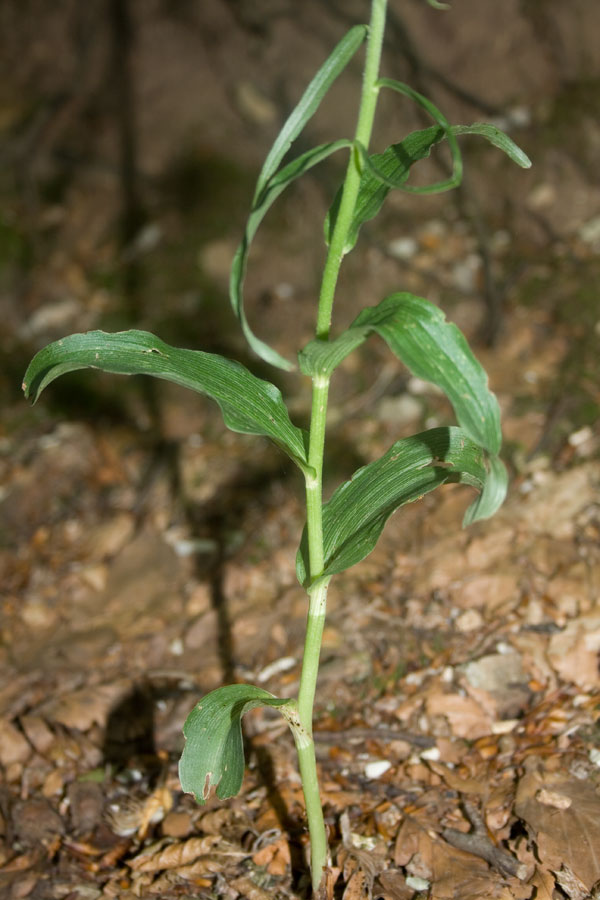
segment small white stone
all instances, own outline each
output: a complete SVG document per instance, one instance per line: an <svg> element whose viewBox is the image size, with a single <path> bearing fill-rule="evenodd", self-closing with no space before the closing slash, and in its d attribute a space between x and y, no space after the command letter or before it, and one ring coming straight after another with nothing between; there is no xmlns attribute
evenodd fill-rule
<svg viewBox="0 0 600 900"><path fill-rule="evenodd" d="M600 241L600 216L596 216L583 224L579 229L578 233L581 239L586 243L591 244L595 244Z"/></svg>
<svg viewBox="0 0 600 900"><path fill-rule="evenodd" d="M288 670L292 668L296 665L296 658L294 657L288 656L277 659L265 667L257 676L257 680L261 683L268 681L272 676Z"/></svg>
<svg viewBox="0 0 600 900"><path fill-rule="evenodd" d="M388 245L388 250L391 255L397 259L406 260L410 259L416 254L418 247L417 241L411 237L404 237L391 241Z"/></svg>
<svg viewBox="0 0 600 900"><path fill-rule="evenodd" d="M593 437L593 431L589 426L585 426L570 434L568 440L569 445L576 448L580 446Z"/></svg>
<svg viewBox="0 0 600 900"><path fill-rule="evenodd" d="M500 735L509 733L515 729L519 723L519 719L509 719L505 720L498 720L492 723L491 730L493 734Z"/></svg>
<svg viewBox="0 0 600 900"><path fill-rule="evenodd" d="M179 656L183 655L184 650L183 641L179 638L175 638L171 643L169 647L170 653L175 656Z"/></svg>
<svg viewBox="0 0 600 900"><path fill-rule="evenodd" d="M541 183L532 189L527 198L527 204L529 208L536 210L541 210L546 209L554 204L556 200L556 190L554 186L548 183Z"/></svg>
<svg viewBox="0 0 600 900"><path fill-rule="evenodd" d="M410 875L406 878L406 886L416 891L424 891L428 889L430 885L429 881L425 879L418 876Z"/></svg>
<svg viewBox="0 0 600 900"><path fill-rule="evenodd" d="M479 629L484 623L483 617L477 609L469 609L458 616L456 620L456 628L461 632L465 633Z"/></svg>
<svg viewBox="0 0 600 900"><path fill-rule="evenodd" d="M420 755L420 758L424 760L437 761L440 759L441 754L439 748L436 746L425 749Z"/></svg>
<svg viewBox="0 0 600 900"><path fill-rule="evenodd" d="M596 748L592 748L589 752L589 758L592 763L600 768L600 749Z"/></svg>
<svg viewBox="0 0 600 900"><path fill-rule="evenodd" d="M366 764L364 770L366 777L370 779L377 779L390 769L392 764L387 760L375 760Z"/></svg>
<svg viewBox="0 0 600 900"><path fill-rule="evenodd" d="M377 409L377 416L381 421L396 425L400 427L419 419L423 410L420 402L409 394L406 394L395 397L384 397L379 403Z"/></svg>

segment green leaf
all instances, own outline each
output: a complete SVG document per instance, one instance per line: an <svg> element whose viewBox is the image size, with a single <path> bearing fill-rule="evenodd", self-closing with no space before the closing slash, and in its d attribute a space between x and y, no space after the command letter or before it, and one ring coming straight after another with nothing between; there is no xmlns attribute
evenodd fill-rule
<svg viewBox="0 0 600 900"><path fill-rule="evenodd" d="M183 728L186 743L179 765L179 776L184 793L193 793L197 802L203 805L208 798L211 786L216 786L216 794L219 799L225 799L236 795L241 788L245 766L241 724L241 717L251 709L262 706L295 708L295 701L277 698L263 689L249 685L235 684L222 687L206 695L189 714Z"/></svg>
<svg viewBox="0 0 600 900"><path fill-rule="evenodd" d="M495 126L487 123L474 123L470 125L460 126L452 126L451 131L456 135L470 134L482 136L489 141L492 145L501 150L514 162L522 168L530 168L532 164L530 159L524 151L505 133Z"/></svg>
<svg viewBox="0 0 600 900"><path fill-rule="evenodd" d="M243 306L243 283L250 244L257 229L268 209L286 186L324 158L342 147L350 146L352 141L343 140L320 146L299 157L278 173L278 168L293 142L316 111L329 89L365 39L368 29L362 24L353 27L339 43L311 81L299 102L285 122L264 163L257 182L251 212L243 239L236 253L232 267L230 282L230 298L232 306L241 324L245 336L253 350L262 358L271 364L286 370L292 369L292 365L272 348L255 336L248 323Z"/></svg>
<svg viewBox="0 0 600 900"><path fill-rule="evenodd" d="M426 97L404 83L390 78L381 78L378 82L378 86L388 88L410 98L428 112L443 131L443 135L448 141L452 159L452 173L450 177L440 182L424 186L399 185L401 189L408 192L423 194L430 194L442 192L458 186L462 179L462 159L459 147L452 128L443 113Z"/></svg>
<svg viewBox="0 0 600 900"><path fill-rule="evenodd" d="M356 471L350 480L340 485L323 508L323 526L325 565L322 573L311 587L361 561L373 550L387 520L397 509L448 482L464 482L483 492L486 502L476 501L465 515L465 524L493 515L504 498L506 479L503 465L497 460L490 467L485 453L461 428L443 426L397 441L384 456ZM299 582L307 587L309 567L306 528L297 557L297 574Z"/></svg>
<svg viewBox="0 0 600 900"><path fill-rule="evenodd" d="M492 517L502 504L506 496L508 483L508 473L502 461L496 456L490 456L487 460L489 473L482 492L466 511L463 521L464 527L476 521Z"/></svg>
<svg viewBox="0 0 600 900"><path fill-rule="evenodd" d="M70 335L47 346L37 353L27 369L23 384L25 395L36 401L43 390L60 375L84 368L92 368L119 374L144 374L167 380L209 396L219 404L227 426L234 431L270 437L305 472L309 471L306 449L307 434L292 424L278 387L256 377L240 364L214 354L171 347L150 332L132 330L112 334L99 331Z"/></svg>
<svg viewBox="0 0 600 900"><path fill-rule="evenodd" d="M372 333L376 333L384 339L394 354L417 376L435 384L443 390L452 404L459 424L472 439L493 455L498 454L501 444L500 412L495 395L489 391L487 374L472 353L465 338L455 324L446 321L444 313L430 302L408 293L396 293L387 297L376 306L364 309L345 332L336 339L328 342L313 339L299 354L300 367L303 373L312 376L319 374L329 375L340 362Z"/></svg>
<svg viewBox="0 0 600 900"><path fill-rule="evenodd" d="M277 172L257 196L247 221L243 239L237 249L232 265L230 277L230 296L232 304L248 343L257 354L268 363L286 370L291 370L294 366L269 346L254 335L248 323L243 304L243 286L251 242L270 207L289 184L317 164L340 149L352 146L352 142L348 140L340 140L331 143L317 146L293 160Z"/></svg>
<svg viewBox="0 0 600 900"><path fill-rule="evenodd" d="M447 180L422 187L413 187L404 183L408 180L411 167L418 161L428 157L432 148L446 137L452 142L458 136L467 134L478 135L485 138L494 146L501 150L522 168L529 168L532 162L511 138L495 126L484 123L475 123L471 125L447 126L436 125L410 134L404 140L389 147L382 153L368 156L361 153L363 168L357 201L345 248L347 254L356 243L361 226L378 214L390 190L394 188L420 193L433 193L449 190L460 182L462 171L458 148L451 142L451 149L453 156L453 175ZM325 220L325 239L328 244L333 231L341 197L341 189L336 196ZM389 86L391 80L381 79L383 86ZM417 93L402 85L411 96Z"/></svg>
<svg viewBox="0 0 600 900"><path fill-rule="evenodd" d="M408 179L411 166L420 160L428 157L432 146L444 137L443 129L433 126L426 129L411 133L402 141L389 147L382 154L373 154L369 156L369 165L365 164L361 178L357 200L345 248L346 253L350 251L356 243L361 225L377 216L392 186L399 187ZM329 244L333 233L342 193L340 188L326 217L324 227L326 244Z"/></svg>
<svg viewBox="0 0 600 900"><path fill-rule="evenodd" d="M317 110L321 102L334 82L344 69L366 38L369 29L364 25L353 26L337 45L312 79L300 100L282 127L264 163L257 182L255 196L257 200L269 180L275 173L294 140L297 138Z"/></svg>

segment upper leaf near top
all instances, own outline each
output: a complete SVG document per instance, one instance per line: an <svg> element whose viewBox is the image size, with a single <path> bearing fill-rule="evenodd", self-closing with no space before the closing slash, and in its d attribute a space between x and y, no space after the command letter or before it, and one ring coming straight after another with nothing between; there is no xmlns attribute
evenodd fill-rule
<svg viewBox="0 0 600 900"><path fill-rule="evenodd" d="M316 111L331 86L368 35L366 26L359 25L352 28L339 43L312 80L298 103L284 124L264 163L257 182L251 210L243 239L235 255L230 276L230 297L233 308L241 324L245 336L253 350L268 363L289 371L293 365L253 333L246 318L243 302L243 286L250 244L259 225L270 206L286 186L324 158L342 147L350 146L352 142L345 139L326 144L309 151L279 170L279 166L293 142Z"/></svg>
<svg viewBox="0 0 600 900"><path fill-rule="evenodd" d="M390 146L383 153L369 155L369 164L364 164L356 205L344 252L349 252L356 243L361 226L378 214L391 188L403 189L409 177L411 167L417 162L428 157L433 146L442 141L448 134L452 137L468 134L482 136L507 155L514 162L523 168L531 167L531 162L525 153L503 132L495 126L484 123L475 123L471 125L442 127L437 125L411 133L400 142ZM332 235L341 196L339 191L325 219L325 238L328 243ZM449 189L458 183L455 177L444 182L418 190L425 191Z"/></svg>

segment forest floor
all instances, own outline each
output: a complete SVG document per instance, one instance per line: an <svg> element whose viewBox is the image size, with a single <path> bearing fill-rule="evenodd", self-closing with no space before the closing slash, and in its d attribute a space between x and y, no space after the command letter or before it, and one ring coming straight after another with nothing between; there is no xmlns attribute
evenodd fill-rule
<svg viewBox="0 0 600 900"><path fill-rule="evenodd" d="M291 733L272 710L255 710L244 719L248 769L238 798L199 806L181 790L176 774L184 719L201 695L228 681L249 681L285 697L297 691L307 600L295 577L295 554L303 525L302 486L283 457L264 440L226 432L216 407L173 386L88 373L56 382L33 410L17 395L25 365L36 348L70 331L141 324L171 342L240 358L258 374L277 379L298 423L308 418L309 383L296 374L274 375L248 356L225 297L228 264L237 243L259 157L244 166L237 151L280 112L260 91L259 60L248 55L222 117L239 128L239 142L225 159L208 148L222 136L202 134L165 164L159 124L140 152L142 223L123 250L114 224L124 195L95 93L86 98L107 148L107 165L63 153L87 146L81 108L61 109L68 122L45 121L46 148L26 178L2 181L3 347L8 361L0 381L4 409L0 432L0 573L2 589L0 660L0 896L13 900L99 900L103 898L299 898L308 896L306 819ZM367 229L341 285L342 322L397 288L436 300L468 335L500 401L511 490L495 519L460 530L470 490L448 486L393 516L373 554L331 583L314 727L331 853L327 897L396 900L596 900L600 894L600 357L598 181L589 163L599 126L565 139L560 110L590 109L589 77L530 104L533 125L515 136L535 159L539 174L512 173L485 151L467 158L474 178L459 196L403 207L394 199L386 220ZM441 394L408 374L375 341L345 361L336 375L331 406L326 492L403 436L452 419ZM334 179L331 170L295 189L259 237L248 285L248 314L257 331L290 357L310 338L321 246L319 229ZM163 13L137 22L147 53L158 52L153 27L182 52L172 55L174 75L154 98L158 108L184 103L175 86L185 70L189 21L155 25ZM18 162L30 111L23 86L0 120ZM488 199L505 175L510 180L501 200ZM226 16L227 2L211 0L214 15Z"/></svg>

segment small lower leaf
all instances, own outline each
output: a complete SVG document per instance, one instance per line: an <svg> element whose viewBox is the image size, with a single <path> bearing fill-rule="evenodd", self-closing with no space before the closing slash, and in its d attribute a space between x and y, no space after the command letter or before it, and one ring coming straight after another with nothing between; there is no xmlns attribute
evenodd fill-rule
<svg viewBox="0 0 600 900"><path fill-rule="evenodd" d="M303 536L297 558L297 578L305 587L313 586L361 561L372 551L389 517L402 506L416 500L444 483L463 482L476 488L483 494L466 512L464 525L491 516L503 502L506 490L506 472L500 460L490 461L483 449L471 439L463 429L456 427L440 427L397 441L384 456L356 471L350 480L340 485L323 508L324 569L312 586L308 581L309 566L306 529Z"/></svg>
<svg viewBox="0 0 600 900"><path fill-rule="evenodd" d="M216 786L216 796L220 799L225 799L236 795L241 788L245 764L241 725L241 717L251 709L262 706L279 707L295 707L295 700L277 698L263 689L251 685L235 684L219 688L205 696L194 708L187 718L183 729L186 743L179 765L179 776L184 792L191 793L202 806L208 798L211 787Z"/></svg>

